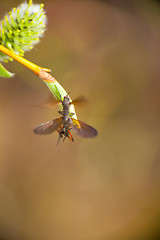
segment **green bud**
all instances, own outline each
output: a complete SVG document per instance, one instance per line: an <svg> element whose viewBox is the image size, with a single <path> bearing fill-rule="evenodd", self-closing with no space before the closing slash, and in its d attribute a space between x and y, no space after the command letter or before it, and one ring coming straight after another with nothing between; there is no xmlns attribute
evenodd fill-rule
<svg viewBox="0 0 160 240"><path fill-rule="evenodd" d="M30 1L27 3L23 3L16 8L14 8L6 15L2 21L0 21L0 44L8 48L13 51L17 54L23 56L25 51L28 51L33 48L33 46L39 42L41 37L42 37L45 30L46 23L47 21L45 13L43 9L44 4L34 4L33 5L32 0L28 0ZM12 59L6 55L2 53L0 53L0 61L6 61Z"/></svg>

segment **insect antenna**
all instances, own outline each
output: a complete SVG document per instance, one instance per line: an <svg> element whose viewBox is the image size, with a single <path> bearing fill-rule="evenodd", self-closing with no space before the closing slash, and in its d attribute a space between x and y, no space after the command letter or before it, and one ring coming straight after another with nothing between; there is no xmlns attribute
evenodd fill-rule
<svg viewBox="0 0 160 240"><path fill-rule="evenodd" d="M69 93L68 91L67 96L69 96L70 92Z"/></svg>

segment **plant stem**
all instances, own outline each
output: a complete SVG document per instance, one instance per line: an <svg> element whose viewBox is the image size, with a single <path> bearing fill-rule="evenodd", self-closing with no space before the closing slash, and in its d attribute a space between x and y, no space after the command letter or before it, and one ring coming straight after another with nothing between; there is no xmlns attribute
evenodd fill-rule
<svg viewBox="0 0 160 240"><path fill-rule="evenodd" d="M42 79L46 84L50 90L51 92L58 101L61 101L61 97L63 99L67 94L67 92L65 90L58 82L54 77L49 74L50 71L51 73L51 70L46 68L43 68L35 64L20 56L11 51L5 47L1 45L0 46L0 51L9 56L21 64L29 69ZM70 112L74 114L74 118L77 119L77 118L74 106L72 103L70 107ZM62 109L62 105L60 104L59 105ZM71 99L70 97L70 101L72 101ZM58 88L58 92L57 90Z"/></svg>
<svg viewBox="0 0 160 240"><path fill-rule="evenodd" d="M33 63L20 56L16 54L12 51L11 51L5 47L1 45L0 46L0 51L9 56L18 62L32 71L37 75L38 75L38 74L41 69L42 68Z"/></svg>

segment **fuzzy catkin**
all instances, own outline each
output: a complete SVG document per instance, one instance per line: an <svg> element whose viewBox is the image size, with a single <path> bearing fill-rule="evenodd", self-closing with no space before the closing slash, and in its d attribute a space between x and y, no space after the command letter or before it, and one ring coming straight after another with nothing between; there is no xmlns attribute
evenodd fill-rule
<svg viewBox="0 0 160 240"><path fill-rule="evenodd" d="M46 27L47 19L45 13L43 9L43 4L33 4L31 0L28 2L30 3L23 3L16 8L13 8L4 18L0 23L0 44L6 47L17 54L21 56L23 56L25 51L32 49L34 45L38 43L40 38L42 37ZM11 58L6 55L2 53L0 53L0 61L5 61L12 60L12 58Z"/></svg>

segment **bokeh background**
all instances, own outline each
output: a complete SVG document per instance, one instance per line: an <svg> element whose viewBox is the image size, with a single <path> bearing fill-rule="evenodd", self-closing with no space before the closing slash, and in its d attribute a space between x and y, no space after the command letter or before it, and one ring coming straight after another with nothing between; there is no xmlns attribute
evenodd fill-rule
<svg viewBox="0 0 160 240"><path fill-rule="evenodd" d="M52 69L52 74L69 93L73 99L81 95L86 96L89 102L84 109L77 109L78 118L99 130L98 138L92 139L82 139L74 134L75 142L66 141L56 146L58 134L43 136L34 135L32 131L37 124L56 118L58 114L58 108L50 109L35 107L35 105L47 99L49 91L46 85L30 71L16 62L12 62L5 64L8 70L17 74L11 79L0 79L0 240L133 240L160 240L160 110L160 8L159 1L136 1L128 0L93 1L44 1L46 11L48 18L47 30L43 39L33 50L25 54L26 58L41 66ZM22 1L0 0L0 14L1 20L6 13Z"/></svg>

